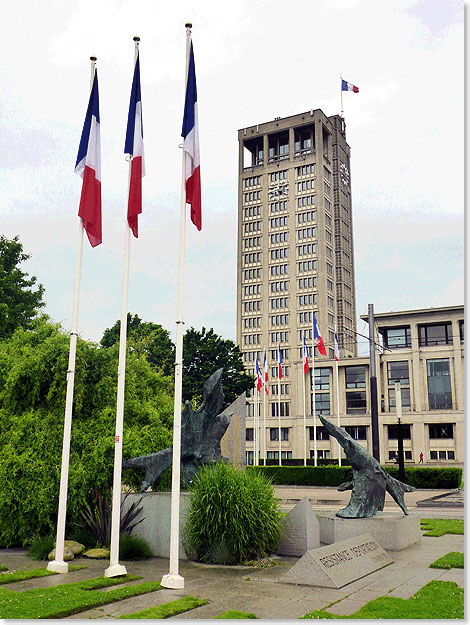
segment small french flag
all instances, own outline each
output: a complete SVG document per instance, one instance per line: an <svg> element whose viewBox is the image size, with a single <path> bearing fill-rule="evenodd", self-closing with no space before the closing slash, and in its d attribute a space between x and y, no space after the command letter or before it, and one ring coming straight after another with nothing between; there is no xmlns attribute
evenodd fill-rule
<svg viewBox="0 0 470 625"><path fill-rule="evenodd" d="M305 338L305 334L304 332L303 343L303 348L304 368L304 374L307 374L309 370L308 351L306 344Z"/></svg>
<svg viewBox="0 0 470 625"><path fill-rule="evenodd" d="M135 237L138 238L138 215L142 213L142 178L145 174L142 115L140 71L139 53L137 53L129 106L128 120L125 144L124 153L131 155L131 170L129 187L128 210L128 223Z"/></svg>
<svg viewBox="0 0 470 625"><path fill-rule="evenodd" d="M315 313L313 311L313 324L314 336L319 353L326 356L326 349L322 338L320 332L316 319Z"/></svg>
<svg viewBox="0 0 470 625"><path fill-rule="evenodd" d="M258 393L260 392L263 384L261 371L258 363L258 359L256 359L256 368L257 384L256 386Z"/></svg>
<svg viewBox="0 0 470 625"><path fill-rule="evenodd" d="M268 366L267 361L266 348L264 351L264 385L266 394L268 394Z"/></svg>
<svg viewBox="0 0 470 625"><path fill-rule="evenodd" d="M98 80L96 69L86 115L79 146L76 164L74 171L83 178L81 195L78 214L82 221L92 248L102 243L101 196L101 166L100 143L100 126Z"/></svg>
<svg viewBox="0 0 470 625"><path fill-rule="evenodd" d="M282 353L279 343L278 348L278 360L279 358L278 367L278 376L279 380L282 379L283 376L282 371L282 364L283 360Z"/></svg>
<svg viewBox="0 0 470 625"><path fill-rule="evenodd" d="M353 84L342 79L342 83L341 90L344 91L350 91L356 93L360 92L359 91L359 88Z"/></svg>
<svg viewBox="0 0 470 625"><path fill-rule="evenodd" d="M336 329L336 325L335 324L334 341L334 346L335 360L338 361L339 361L339 346L338 342Z"/></svg>

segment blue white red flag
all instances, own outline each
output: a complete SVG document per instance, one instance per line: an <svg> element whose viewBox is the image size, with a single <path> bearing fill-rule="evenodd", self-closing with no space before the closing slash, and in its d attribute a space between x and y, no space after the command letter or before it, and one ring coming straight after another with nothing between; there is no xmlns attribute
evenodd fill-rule
<svg viewBox="0 0 470 625"><path fill-rule="evenodd" d="M303 349L304 369L304 374L307 374L309 370L308 351L306 344L305 338L305 334L304 332L303 341Z"/></svg>
<svg viewBox="0 0 470 625"><path fill-rule="evenodd" d="M193 46L191 40L189 60L182 134L184 141L183 149L185 154L185 177L186 203L191 205L191 220L198 230L202 229L201 187L200 170L200 158L199 139L198 116L197 92Z"/></svg>
<svg viewBox="0 0 470 625"><path fill-rule="evenodd" d="M79 146L75 170L83 179L81 195L78 214L82 221L92 248L102 243L101 194L101 167L99 97L97 71L95 70L94 78L86 115Z"/></svg>
<svg viewBox="0 0 470 625"><path fill-rule="evenodd" d="M282 363L283 361L282 352L279 344L278 347L278 378L281 379L282 379L283 376L282 371Z"/></svg>
<svg viewBox="0 0 470 625"><path fill-rule="evenodd" d="M262 375L258 362L258 360L256 357L256 370L257 382L256 386L258 393L260 392L263 384Z"/></svg>
<svg viewBox="0 0 470 625"><path fill-rule="evenodd" d="M266 348L264 351L264 381L265 393L268 394L268 366L267 361Z"/></svg>
<svg viewBox="0 0 470 625"><path fill-rule="evenodd" d="M315 343L320 354L327 356L326 355L326 350L316 319L315 313L313 311L313 326Z"/></svg>
<svg viewBox="0 0 470 625"><path fill-rule="evenodd" d="M339 361L339 346L338 342L336 329L336 325L335 324L334 341L334 346L335 360L338 361Z"/></svg>
<svg viewBox="0 0 470 625"><path fill-rule="evenodd" d="M129 186L128 209L128 213L127 217L129 226L137 239L138 235L138 216L142 211L142 178L145 174L142 113L140 70L139 51L136 60L131 92L124 153L131 155L131 169Z"/></svg>
<svg viewBox="0 0 470 625"><path fill-rule="evenodd" d="M350 91L356 93L360 92L359 91L359 88L353 84L344 80L342 80L342 84L341 89L343 91Z"/></svg>

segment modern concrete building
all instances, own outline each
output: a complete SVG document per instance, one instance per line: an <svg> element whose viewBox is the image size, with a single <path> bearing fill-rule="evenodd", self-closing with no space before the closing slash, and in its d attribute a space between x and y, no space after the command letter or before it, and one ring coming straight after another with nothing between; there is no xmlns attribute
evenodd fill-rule
<svg viewBox="0 0 470 625"><path fill-rule="evenodd" d="M267 446L271 456L278 454L278 441L275 429L280 411L281 417L295 423L301 418L296 400L301 390L296 364L300 358L304 336L311 352L312 342L312 311L315 311L329 357L333 357L334 329L336 320L342 358L356 355L355 326L355 297L350 162L350 149L346 141L344 119L337 115L329 117L317 109L289 117L251 126L238 131L239 147L238 241L237 276L237 342L241 349L247 370L254 374L256 357L262 368L264 353L266 349L270 377L267 416L272 439L268 437ZM280 387L281 399L279 403L277 378L278 344L283 354L284 376ZM299 450L286 445L286 454L298 455ZM248 418L253 415L252 398L248 404Z"/></svg>
<svg viewBox="0 0 470 625"><path fill-rule="evenodd" d="M402 402L405 464L418 464L422 452L424 465L463 465L464 459L464 306L446 307L374 314L377 343L376 361L379 404L378 408L380 459L382 463L393 463L398 448L395 394L395 383L400 382ZM372 453L369 378L369 357L355 357L351 355L339 360L339 390L340 424ZM337 423L334 376L335 360L315 362L315 394L316 412L323 414ZM283 436L282 449L286 455L298 458L304 458L304 439L302 394L297 392L291 399L291 415L282 419ZM317 417L317 458L337 458L338 443L325 433ZM307 416L307 457L313 457L314 442L312 415ZM298 357L291 365L291 378L295 378L300 389L303 373L302 360ZM252 461L252 421L247 420L247 461ZM268 442L270 438L269 424L267 435ZM306 404L310 407L310 393Z"/></svg>

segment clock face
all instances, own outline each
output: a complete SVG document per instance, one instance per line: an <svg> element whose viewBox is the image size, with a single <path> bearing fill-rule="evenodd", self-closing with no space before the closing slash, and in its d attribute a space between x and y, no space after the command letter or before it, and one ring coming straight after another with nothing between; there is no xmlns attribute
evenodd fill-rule
<svg viewBox="0 0 470 625"><path fill-rule="evenodd" d="M269 185L268 190L269 200L277 197L279 198L283 196L288 196L288 182L276 182Z"/></svg>
<svg viewBox="0 0 470 625"><path fill-rule="evenodd" d="M344 163L341 163L340 168L340 178L344 185L348 185L350 176L347 167Z"/></svg>

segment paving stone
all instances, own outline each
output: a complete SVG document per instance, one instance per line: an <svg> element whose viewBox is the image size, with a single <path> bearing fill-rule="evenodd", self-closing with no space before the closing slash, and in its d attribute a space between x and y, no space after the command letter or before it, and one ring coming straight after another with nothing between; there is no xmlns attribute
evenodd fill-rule
<svg viewBox="0 0 470 625"><path fill-rule="evenodd" d="M347 598L334 605L325 609L330 613L343 616L352 614L361 608L366 602Z"/></svg>
<svg viewBox="0 0 470 625"><path fill-rule="evenodd" d="M439 577L439 581L452 581L457 583L460 587L464 587L464 581L465 583L464 574L464 569L452 569L446 571Z"/></svg>
<svg viewBox="0 0 470 625"><path fill-rule="evenodd" d="M423 585L417 585L406 583L402 585L394 589L394 590L387 594L387 596L400 598L404 599L408 599L421 589Z"/></svg>

